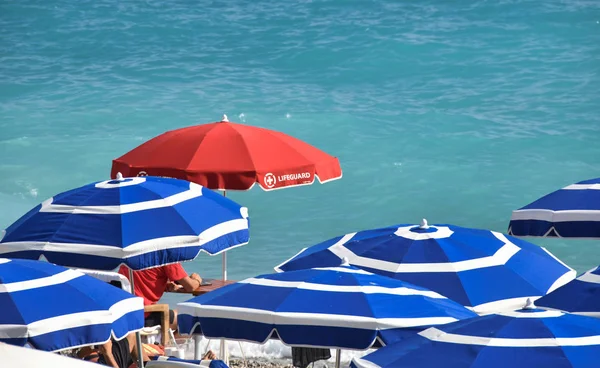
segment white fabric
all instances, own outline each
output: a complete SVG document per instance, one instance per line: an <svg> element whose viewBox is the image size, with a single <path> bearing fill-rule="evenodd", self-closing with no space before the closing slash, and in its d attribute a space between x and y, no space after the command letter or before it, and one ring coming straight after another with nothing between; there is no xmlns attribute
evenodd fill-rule
<svg viewBox="0 0 600 368"><path fill-rule="evenodd" d="M2 244L2 250L0 250L0 254L14 252L24 249L39 251L52 251L60 253L76 253L84 255L99 255L112 258L121 259L138 256L147 253L153 253L157 251L177 248L201 246L213 240L236 231L244 230L248 228L248 219L236 219L218 224L204 231L197 236L190 235L156 238L136 243L123 248L91 244L61 243L35 242L7 242Z"/></svg>
<svg viewBox="0 0 600 368"><path fill-rule="evenodd" d="M31 280L8 283L0 284L0 293L9 293L28 290L62 284L79 277L84 276L83 273L72 270L68 270L56 274Z"/></svg>
<svg viewBox="0 0 600 368"><path fill-rule="evenodd" d="M533 313L529 312L513 311L508 311L495 314L516 318L528 318L532 319L539 318L551 318L560 317L565 314L559 311L549 310L538 312Z"/></svg>
<svg viewBox="0 0 600 368"><path fill-rule="evenodd" d="M291 312L284 313L258 309L237 307L203 305L192 302L178 303L178 314L188 314L192 316L197 316L211 318L223 318L268 324L287 325L304 325L311 326L315 325L337 327L357 328L373 330L378 329L382 330L398 328L444 324L458 321L454 318L450 317L429 317L407 318L378 318L350 315L345 315Z"/></svg>
<svg viewBox="0 0 600 368"><path fill-rule="evenodd" d="M125 291L131 293L131 286L129 281L127 277L117 272L104 271L85 269L74 269L87 275L108 283L112 281L116 281L120 282L122 286L121 288Z"/></svg>
<svg viewBox="0 0 600 368"><path fill-rule="evenodd" d="M563 188L565 190L600 190L600 184L596 183L597 184L573 184Z"/></svg>
<svg viewBox="0 0 600 368"><path fill-rule="evenodd" d="M45 334L62 329L69 329L92 324L110 324L117 320L127 313L139 310L143 310L143 299L138 297L132 297L116 303L108 310L103 310L75 313L58 316L36 321L27 325L17 324L10 325L6 324L0 326L0 337L5 338L17 338L32 337Z"/></svg>
<svg viewBox="0 0 600 368"><path fill-rule="evenodd" d="M536 220L552 222L581 222L590 221L588 222L600 221L600 210L566 210L556 211L545 209L524 209L513 211L511 219L512 221L521 220Z"/></svg>
<svg viewBox="0 0 600 368"><path fill-rule="evenodd" d="M428 229L437 229L437 231L431 232L424 232L410 231L416 227L412 224L411 226L401 227L396 230L395 235L401 237L408 239L414 240L437 239L447 238L451 236L454 232L447 227L441 226L429 226Z"/></svg>
<svg viewBox="0 0 600 368"><path fill-rule="evenodd" d="M73 358L66 357L56 354L33 349L24 348L2 343L0 343L0 366L4 368L51 368L55 367L66 368L99 368L98 364L85 361Z"/></svg>
<svg viewBox="0 0 600 368"><path fill-rule="evenodd" d="M73 206L69 205L53 204L54 197L43 202L39 212L65 213L76 214L99 214L103 215L110 214L122 214L160 208L171 207L179 203L185 202L190 199L202 196L202 186L190 182L190 189L165 198L148 201L129 204L108 206Z"/></svg>
<svg viewBox="0 0 600 368"><path fill-rule="evenodd" d="M358 274L369 275L373 275L373 273L360 269L356 269L341 267L318 267L313 269L318 270L327 270L339 272L349 273Z"/></svg>
<svg viewBox="0 0 600 368"><path fill-rule="evenodd" d="M433 263L397 263L359 256L354 253L343 245L352 238L353 234L349 234L333 245L328 249L341 259L347 258L351 264L355 266L381 270L394 273L441 272L458 272L503 265L511 259L516 253L520 251L519 247L508 240L503 234L495 232L490 232L497 238L505 244L496 253L491 256L455 262Z"/></svg>
<svg viewBox="0 0 600 368"><path fill-rule="evenodd" d="M201 366L195 364L182 362L173 361L159 360L154 360L146 363L145 366L150 368L197 368Z"/></svg>
<svg viewBox="0 0 600 368"><path fill-rule="evenodd" d="M598 284L600 284L600 275L594 274L588 271L577 279L578 280L584 282Z"/></svg>
<svg viewBox="0 0 600 368"><path fill-rule="evenodd" d="M557 279L550 287L546 293L547 294L548 294L576 278L576 271L571 269L571 270L567 272ZM571 267L565 265L566 269Z"/></svg>
<svg viewBox="0 0 600 368"><path fill-rule="evenodd" d="M267 279L257 278L248 278L237 283L272 287L293 288L306 290L325 291L337 292L375 294L402 295L417 295L441 299L446 299L443 296L435 292L428 290L420 290L403 287L390 288L388 287L368 285L362 286L353 285L349 286L335 285L321 284L296 281L287 281Z"/></svg>
<svg viewBox="0 0 600 368"><path fill-rule="evenodd" d="M560 338L493 338L477 336L462 335L446 333L433 327L419 333L422 336L430 340L440 342L471 345L475 345L501 347L545 347L568 346L579 346L600 345L600 335L593 336Z"/></svg>
<svg viewBox="0 0 600 368"><path fill-rule="evenodd" d="M492 314L501 311L516 310L524 308L526 305L528 300L534 301L540 298L539 294L538 296L529 296L513 298L499 300L491 302L485 303L480 304L473 307L465 307L471 310L480 315Z"/></svg>
<svg viewBox="0 0 600 368"><path fill-rule="evenodd" d="M126 178L131 180L115 179L108 180L95 184L95 188L108 189L137 185L142 183L147 180L143 177L133 177L131 178Z"/></svg>

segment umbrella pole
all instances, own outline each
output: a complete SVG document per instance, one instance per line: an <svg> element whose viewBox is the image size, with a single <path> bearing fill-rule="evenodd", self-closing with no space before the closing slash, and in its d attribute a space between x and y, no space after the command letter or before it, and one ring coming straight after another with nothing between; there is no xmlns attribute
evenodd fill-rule
<svg viewBox="0 0 600 368"><path fill-rule="evenodd" d="M222 254L222 280L227 280L227 253L225 250Z"/></svg>
<svg viewBox="0 0 600 368"><path fill-rule="evenodd" d="M341 351L340 349L336 349L336 355L335 366L336 368L340 368L341 355Z"/></svg>
<svg viewBox="0 0 600 368"><path fill-rule="evenodd" d="M222 254L222 280L227 280L227 251L224 251ZM223 190L223 196L226 197L226 190Z"/></svg>
<svg viewBox="0 0 600 368"><path fill-rule="evenodd" d="M222 339L220 342L220 357L224 362L224 363L228 365L229 364L226 340ZM222 280L227 280L227 251L222 252ZM223 196L226 197L226 190L223 190Z"/></svg>
<svg viewBox="0 0 600 368"><path fill-rule="evenodd" d="M141 340L141 336L140 331L137 331L136 334L137 356L138 354L138 366L139 368L143 368L144 367L143 360L143 348ZM129 278L131 286L131 294L135 295L134 288L134 282L133 271L130 267L129 270ZM162 343L166 345L166 341Z"/></svg>
<svg viewBox="0 0 600 368"><path fill-rule="evenodd" d="M220 342L220 357L224 362L224 363L228 365L228 356L227 349L226 340L222 339ZM227 280L227 252L223 252L222 255L222 276L223 280Z"/></svg>

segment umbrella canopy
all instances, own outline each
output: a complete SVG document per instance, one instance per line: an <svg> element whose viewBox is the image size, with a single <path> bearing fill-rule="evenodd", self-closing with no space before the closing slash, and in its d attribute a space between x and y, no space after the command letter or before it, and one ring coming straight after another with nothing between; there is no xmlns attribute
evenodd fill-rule
<svg viewBox="0 0 600 368"><path fill-rule="evenodd" d="M112 336L116 339L121 339L131 332L141 330L144 325L143 299L132 295L118 288L77 271L40 261L24 260L11 260L0 257L0 342L23 346L27 343L40 350L51 351L106 342Z"/></svg>
<svg viewBox="0 0 600 368"><path fill-rule="evenodd" d="M247 209L228 199L199 185L176 179L151 177L119 178L91 184L59 194L43 202L8 227L0 238L0 255L5 257L35 259L43 255L51 262L67 266L93 269L112 270L122 264L137 270L193 259L202 251L215 254L234 247L247 244L249 237Z"/></svg>
<svg viewBox="0 0 600 368"><path fill-rule="evenodd" d="M289 345L362 350L370 347L378 340L385 345L430 326L446 323L475 316L471 311L436 293L404 282L377 275L350 266L340 266L332 268L313 269L258 276L221 288L178 305L179 332L186 334L193 333L202 334L209 338L222 338L264 343L270 338L277 337Z"/></svg>
<svg viewBox="0 0 600 368"><path fill-rule="evenodd" d="M221 122L192 126L166 132L146 142L120 157L114 160L111 173L113 178L120 171L126 176L142 176L149 175L179 178L200 184L212 189L231 190L250 190L256 182L263 190L272 190L287 187L312 184L316 178L322 183L341 178L342 172L338 159L300 140L280 132L231 122L225 116Z"/></svg>
<svg viewBox="0 0 600 368"><path fill-rule="evenodd" d="M547 195L513 212L508 231L510 235L521 236L554 237L600 238L600 177L570 185Z"/></svg>
<svg viewBox="0 0 600 368"><path fill-rule="evenodd" d="M563 286L536 301L538 306L584 315L596 317L600 317L600 266L587 272Z"/></svg>
<svg viewBox="0 0 600 368"><path fill-rule="evenodd" d="M362 358L355 358L350 365L354 368L405 367L436 368L498 368L502 367L521 368L543 367L562 368L587 368L598 367L598 357L600 357L600 320L589 317L566 314L560 312L532 309L493 315L488 315L433 328L420 332L417 336L383 348Z"/></svg>
<svg viewBox="0 0 600 368"><path fill-rule="evenodd" d="M496 311L522 308L528 298L536 299L563 285L575 277L575 271L561 262L543 248L519 239L488 230L471 229L450 225L427 225L425 219L422 225L400 225L348 234L324 242L306 249L276 268L280 272L316 267L328 267L339 263L341 258L347 257L351 265L382 275L400 279L433 290L466 306L479 313L491 313Z"/></svg>
<svg viewBox="0 0 600 368"><path fill-rule="evenodd" d="M36 368L41 367L80 368L98 368L98 364L46 352L33 349L24 348L2 343L0 343L0 357L2 357L2 361L3 367Z"/></svg>

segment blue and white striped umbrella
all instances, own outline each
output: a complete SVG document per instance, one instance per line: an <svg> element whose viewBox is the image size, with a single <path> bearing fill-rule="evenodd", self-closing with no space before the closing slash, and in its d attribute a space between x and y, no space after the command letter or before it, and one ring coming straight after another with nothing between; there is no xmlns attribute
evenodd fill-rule
<svg viewBox="0 0 600 368"><path fill-rule="evenodd" d="M131 332L141 330L144 325L143 299L132 295L118 288L77 271L41 261L23 260L11 260L0 257L0 342L21 346L27 343L40 350L51 351L105 342L112 336L116 339L121 339Z"/></svg>
<svg viewBox="0 0 600 368"><path fill-rule="evenodd" d="M479 313L492 313L497 311L523 308L527 299L536 299L572 280L576 273L543 248L516 238L492 231L466 228L450 225L427 225L425 220L423 225L400 225L348 234L324 242L306 249L276 268L279 272L317 267L328 267L339 263L342 258L348 258L351 265L382 275L400 279L433 290L470 308Z"/></svg>
<svg viewBox="0 0 600 368"><path fill-rule="evenodd" d="M596 317L600 317L600 266L587 272L563 286L536 301L538 306L584 315Z"/></svg>
<svg viewBox="0 0 600 368"><path fill-rule="evenodd" d="M508 231L510 235L521 236L554 237L600 238L600 177L573 184L545 196L513 212Z"/></svg>
<svg viewBox="0 0 600 368"><path fill-rule="evenodd" d="M421 332L417 336L383 348L362 358L354 358L351 364L351 368L393 368L398 367L441 368L535 368L540 367L563 368L595 368L599 367L600 347L600 319L537 309L532 309L493 315L489 315L432 328Z"/></svg>
<svg viewBox="0 0 600 368"><path fill-rule="evenodd" d="M333 268L313 269L258 276L221 288L178 305L179 332L186 334L195 333L211 338L221 338L264 343L270 338L278 338L288 345L362 350L371 347L377 340L385 345L430 326L447 323L475 316L473 312L434 292L400 281L366 272L353 267L341 266Z"/></svg>
<svg viewBox="0 0 600 368"><path fill-rule="evenodd" d="M215 254L234 247L247 244L249 237L247 209L228 199L199 185L178 179L151 177L122 178L95 183L65 192L47 200L30 211L6 229L3 238L0 234L0 257L38 259L42 254L52 263L73 267L107 270L111 270L122 264L137 270L193 259L202 251Z"/></svg>

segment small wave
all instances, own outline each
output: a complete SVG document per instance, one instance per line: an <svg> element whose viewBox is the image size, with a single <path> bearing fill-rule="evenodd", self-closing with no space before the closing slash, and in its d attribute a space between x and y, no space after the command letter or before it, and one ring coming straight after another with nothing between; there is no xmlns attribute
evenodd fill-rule
<svg viewBox="0 0 600 368"><path fill-rule="evenodd" d="M24 189L24 191L14 192L13 191L12 195L19 197L23 199L33 198L37 198L39 193L38 188L34 187L31 183L19 180L16 183L18 187Z"/></svg>
<svg viewBox="0 0 600 368"><path fill-rule="evenodd" d="M0 140L0 143L4 144L8 144L26 147L31 146L32 144L31 140L26 136L21 136L23 137L18 137L6 139L4 140Z"/></svg>

